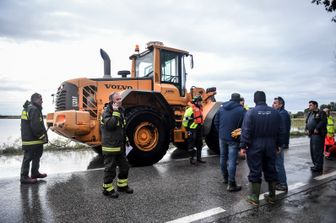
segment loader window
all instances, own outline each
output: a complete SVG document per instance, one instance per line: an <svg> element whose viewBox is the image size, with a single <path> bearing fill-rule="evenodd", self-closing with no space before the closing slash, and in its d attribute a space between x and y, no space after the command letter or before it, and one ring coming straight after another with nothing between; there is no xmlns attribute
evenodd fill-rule
<svg viewBox="0 0 336 223"><path fill-rule="evenodd" d="M162 51L161 72L161 82L175 83L178 84L179 82L178 62L178 57L176 54Z"/></svg>
<svg viewBox="0 0 336 223"><path fill-rule="evenodd" d="M164 83L168 83L173 84L179 89L181 97L185 95L184 88L185 81L184 77L185 73L183 62L183 55L180 54L175 52L171 52L163 50L161 50L161 82Z"/></svg>
<svg viewBox="0 0 336 223"><path fill-rule="evenodd" d="M153 75L153 52L151 51L146 54L139 56L136 61L137 65L136 63L137 70L136 68L136 77L152 77Z"/></svg>

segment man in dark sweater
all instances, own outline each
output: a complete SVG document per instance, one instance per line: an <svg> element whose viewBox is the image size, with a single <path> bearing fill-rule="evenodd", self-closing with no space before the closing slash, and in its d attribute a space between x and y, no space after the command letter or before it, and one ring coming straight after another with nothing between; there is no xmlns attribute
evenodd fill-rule
<svg viewBox="0 0 336 223"><path fill-rule="evenodd" d="M325 112L319 109L318 108L318 103L315 101L309 101L309 111L308 115L306 119L306 133L310 138L310 151L313 164L312 168L310 169L314 172L322 172L323 170L323 159L324 141L326 133L327 118Z"/></svg>

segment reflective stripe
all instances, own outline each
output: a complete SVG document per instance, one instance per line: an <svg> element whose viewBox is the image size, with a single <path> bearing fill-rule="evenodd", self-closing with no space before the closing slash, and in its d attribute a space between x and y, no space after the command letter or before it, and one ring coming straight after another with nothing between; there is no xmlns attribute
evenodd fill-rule
<svg viewBox="0 0 336 223"><path fill-rule="evenodd" d="M196 129L198 125L199 124L197 124L193 122L190 126L190 129Z"/></svg>
<svg viewBox="0 0 336 223"><path fill-rule="evenodd" d="M108 184L103 184L103 189L107 191L112 191L114 188L112 183Z"/></svg>
<svg viewBox="0 0 336 223"><path fill-rule="evenodd" d="M184 127L188 127L189 119L190 119L192 114L193 114L192 108L190 106L185 112L183 120L183 125Z"/></svg>
<svg viewBox="0 0 336 223"><path fill-rule="evenodd" d="M40 137L39 138L39 139L43 139L45 136L45 134L44 134Z"/></svg>
<svg viewBox="0 0 336 223"><path fill-rule="evenodd" d="M21 119L28 120L28 112L26 111L22 111L21 118Z"/></svg>
<svg viewBox="0 0 336 223"><path fill-rule="evenodd" d="M111 114L114 116L120 117L120 112L117 112L115 111Z"/></svg>
<svg viewBox="0 0 336 223"><path fill-rule="evenodd" d="M44 141L40 140L35 140L37 141L22 141L22 145L33 145L40 144L44 144Z"/></svg>
<svg viewBox="0 0 336 223"><path fill-rule="evenodd" d="M327 133L331 136L333 135L335 131L334 128L334 121L332 117L330 116L328 117L327 118Z"/></svg>
<svg viewBox="0 0 336 223"><path fill-rule="evenodd" d="M118 187L126 187L128 184L128 179L118 179L117 184Z"/></svg>
<svg viewBox="0 0 336 223"><path fill-rule="evenodd" d="M102 151L107 152L120 152L121 151L121 147L102 147Z"/></svg>

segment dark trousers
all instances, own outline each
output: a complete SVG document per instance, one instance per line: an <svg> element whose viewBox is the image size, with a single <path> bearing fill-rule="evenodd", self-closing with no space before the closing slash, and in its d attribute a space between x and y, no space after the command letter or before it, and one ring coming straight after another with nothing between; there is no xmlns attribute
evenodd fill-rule
<svg viewBox="0 0 336 223"><path fill-rule="evenodd" d="M26 146L24 145L22 146L24 153L21 169L21 177L28 177L29 173L30 166L30 162L32 162L31 173L31 175L36 175L39 173L40 159L43 153L43 144L40 144L36 145L32 145Z"/></svg>
<svg viewBox="0 0 336 223"><path fill-rule="evenodd" d="M195 157L195 152L194 147L196 147L197 151L197 158L198 160L201 159L201 155L203 144L202 127L201 125L197 125L199 126L195 129L192 129L190 130L191 134L187 140L188 146L188 151L190 155L191 159Z"/></svg>
<svg viewBox="0 0 336 223"><path fill-rule="evenodd" d="M264 173L264 177L267 182L273 182L277 181L277 174L275 165L276 159L276 144L274 140L265 138L266 139L256 139L252 146L248 148L247 153L247 161L250 172L248 176L249 181L253 183L261 183L262 172Z"/></svg>
<svg viewBox="0 0 336 223"><path fill-rule="evenodd" d="M312 161L314 166L319 169L323 169L323 159L324 141L324 137L319 135L311 135L310 138L310 150Z"/></svg>
<svg viewBox="0 0 336 223"><path fill-rule="evenodd" d="M119 154L115 155L109 154L104 154L104 163L105 167L104 172L104 184L111 184L116 176L116 168L118 165L119 169L118 179L126 179L128 178L129 166L128 162L126 158L125 154Z"/></svg>

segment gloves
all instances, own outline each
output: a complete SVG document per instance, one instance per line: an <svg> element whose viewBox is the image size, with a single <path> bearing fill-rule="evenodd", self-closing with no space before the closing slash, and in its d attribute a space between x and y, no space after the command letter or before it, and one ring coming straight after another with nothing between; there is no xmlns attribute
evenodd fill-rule
<svg viewBox="0 0 336 223"><path fill-rule="evenodd" d="M231 132L231 136L233 139L237 139L241 134L241 128L238 128L236 129Z"/></svg>

